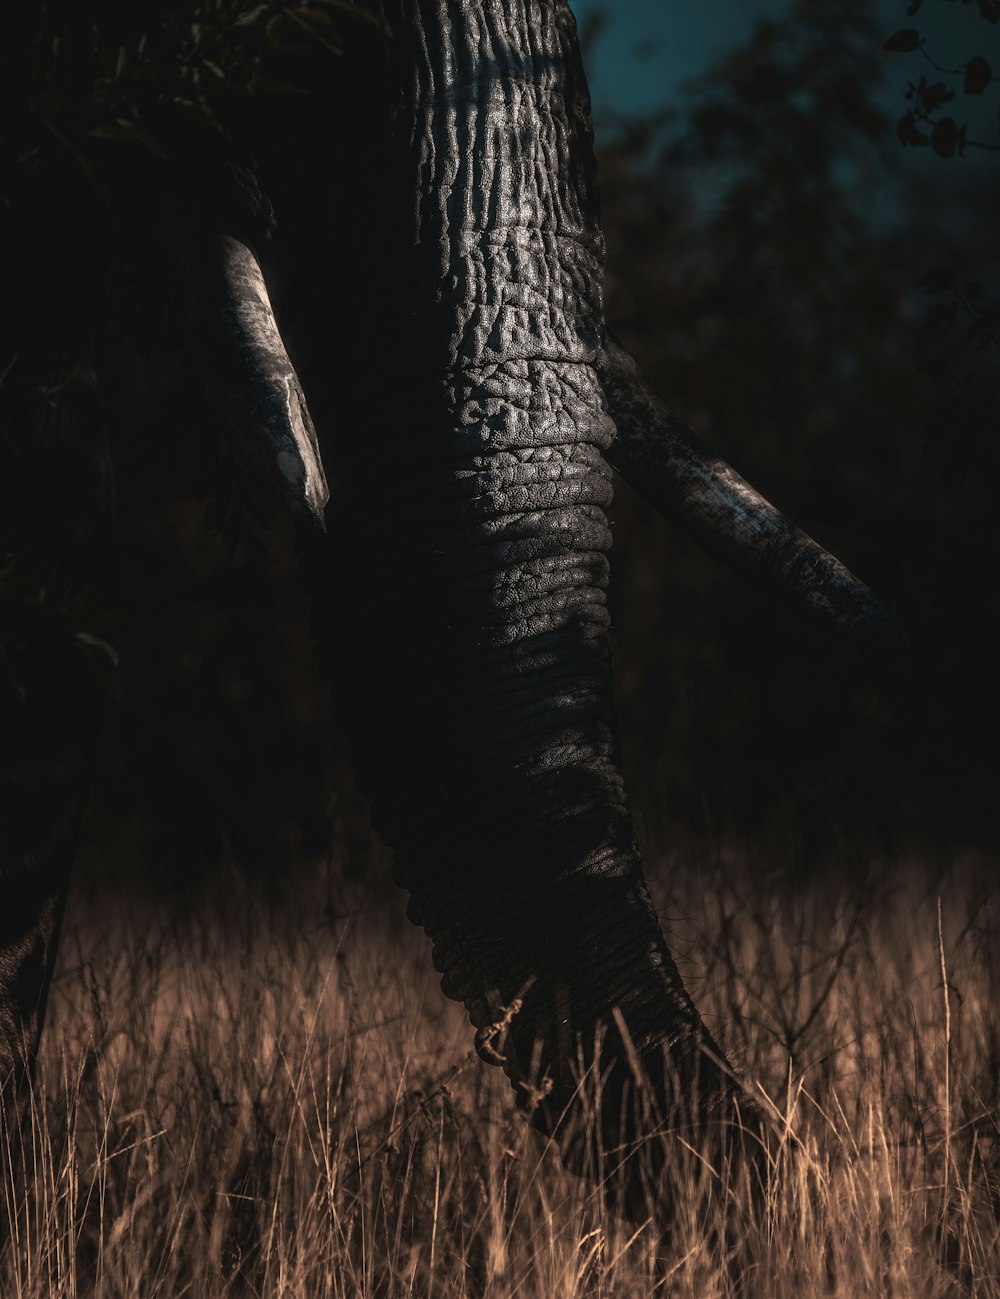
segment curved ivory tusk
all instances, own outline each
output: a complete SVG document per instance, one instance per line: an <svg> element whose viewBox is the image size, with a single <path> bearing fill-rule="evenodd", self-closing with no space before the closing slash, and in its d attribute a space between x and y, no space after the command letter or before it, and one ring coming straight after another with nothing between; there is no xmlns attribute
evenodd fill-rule
<svg viewBox="0 0 1000 1299"><path fill-rule="evenodd" d="M598 360L598 373L618 432L607 458L626 480L674 524L720 561L809 617L870 648L895 652L907 647L906 633L873 592L839 561L770 504L695 435L653 390L632 357L611 338Z"/></svg>
<svg viewBox="0 0 1000 1299"><path fill-rule="evenodd" d="M321 527L329 493L316 434L300 380L287 353L274 316L261 268L252 251L238 239L228 235L217 238L216 247L220 295L214 306L218 311L216 335L231 347L233 364L222 368L231 375L227 404L228 417L236 428L240 449L251 463L264 472L292 507L301 510L303 502L311 519ZM213 369L213 382L217 382L217 372Z"/></svg>
<svg viewBox="0 0 1000 1299"><path fill-rule="evenodd" d="M300 381L280 335L259 261L246 243L228 234L205 233L194 205L164 203L158 223L171 255L172 290L190 319L190 337L206 380L206 389L233 431L234 454L267 489L295 513L324 528L323 514L329 493L317 437Z"/></svg>

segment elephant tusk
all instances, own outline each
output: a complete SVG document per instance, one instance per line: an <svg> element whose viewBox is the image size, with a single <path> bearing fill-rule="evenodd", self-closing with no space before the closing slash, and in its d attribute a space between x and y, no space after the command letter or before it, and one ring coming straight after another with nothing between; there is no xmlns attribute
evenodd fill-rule
<svg viewBox="0 0 1000 1299"><path fill-rule="evenodd" d="M717 559L809 618L872 650L895 653L908 647L906 633L874 593L839 561L753 489L735 470L714 453L678 418L654 391L630 354L610 337L596 365L618 435L606 455L623 477L667 518Z"/></svg>
<svg viewBox="0 0 1000 1299"><path fill-rule="evenodd" d="M271 493L299 516L322 528L329 492L317 437L299 378L285 348L275 317L260 264L247 244L229 234L204 235L197 210L183 206L167 213L167 224L160 227L172 255L173 293L190 322L190 333L211 399L219 406L233 433L234 457Z"/></svg>
<svg viewBox="0 0 1000 1299"><path fill-rule="evenodd" d="M287 503L301 512L303 502L311 520L321 527L329 492L315 428L307 406L303 389L279 332L260 265L251 250L235 237L221 236L217 242L219 273L223 294L218 303L220 325L233 350L234 400L227 407L230 420L236 423L240 447L251 463L274 480Z"/></svg>

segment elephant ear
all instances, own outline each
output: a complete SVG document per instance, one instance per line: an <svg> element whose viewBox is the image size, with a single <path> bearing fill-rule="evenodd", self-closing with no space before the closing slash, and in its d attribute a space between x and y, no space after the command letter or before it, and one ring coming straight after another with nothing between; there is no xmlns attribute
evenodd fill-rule
<svg viewBox="0 0 1000 1299"><path fill-rule="evenodd" d="M811 620L871 650L890 654L907 648L906 633L873 592L832 555L773 506L685 425L651 386L630 354L610 336L597 367L617 433L607 457L624 478L667 518L717 559Z"/></svg>
<svg viewBox="0 0 1000 1299"><path fill-rule="evenodd" d="M266 494L299 518L323 529L329 491L316 433L299 377L287 352L276 321L261 266L247 239L225 232L191 200L160 196L154 226L164 257L170 295L185 324L188 341L202 374L206 396L230 431L234 458Z"/></svg>

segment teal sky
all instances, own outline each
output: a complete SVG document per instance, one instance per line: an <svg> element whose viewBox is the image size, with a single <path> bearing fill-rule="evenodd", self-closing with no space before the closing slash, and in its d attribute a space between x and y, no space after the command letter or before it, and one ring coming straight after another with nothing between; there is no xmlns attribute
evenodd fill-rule
<svg viewBox="0 0 1000 1299"><path fill-rule="evenodd" d="M623 112L648 110L675 99L685 83L747 37L759 21L785 14L793 7L790 0L570 0L579 23L600 9L613 16L587 69L599 133L601 119L610 109ZM937 61L955 67L974 54L995 44L996 29L983 24L974 5L927 0L917 17L907 17L907 0L869 0L887 37L898 28L915 26L925 35ZM921 54L886 56L887 94L890 107L899 106L908 81L923 74L934 80L938 76ZM962 102L963 120L974 120L979 103Z"/></svg>
<svg viewBox="0 0 1000 1299"><path fill-rule="evenodd" d="M590 15L601 10L612 14L612 21L601 37L597 57L587 69L597 116L611 108L621 112L644 111L672 99L686 80L695 75L749 35L758 21L779 14L788 6L785 0L642 0L570 0L580 24Z"/></svg>
<svg viewBox="0 0 1000 1299"><path fill-rule="evenodd" d="M642 112L680 101L685 85L749 36L758 22L788 14L795 0L569 0L581 26L599 10L612 15L587 66L598 144L615 113ZM884 39L900 28L916 27L926 39L926 48L943 67L961 67L971 56L996 50L998 29L983 22L974 4L926 0L916 17L907 16L908 0L868 0ZM889 217L907 202L908 181L942 181L941 202L962 212L962 182L974 182L981 168L995 165L996 156L971 148L965 160L941 160L931 149L899 148L892 177L880 197L869 195L872 210ZM923 75L931 81L943 80L959 92L945 112L968 126L969 138L997 143L997 88L974 98L961 94L960 79L941 76L920 52L908 54L885 53L884 103L890 122L904 114L907 83Z"/></svg>

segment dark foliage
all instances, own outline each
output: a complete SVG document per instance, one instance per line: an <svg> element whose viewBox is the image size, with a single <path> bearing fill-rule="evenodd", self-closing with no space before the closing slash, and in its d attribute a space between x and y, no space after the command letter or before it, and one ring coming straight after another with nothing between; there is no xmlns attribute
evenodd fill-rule
<svg viewBox="0 0 1000 1299"><path fill-rule="evenodd" d="M690 825L771 834L778 861L813 862L844 840L887 849L971 841L990 834L997 765L991 741L993 661L1000 627L992 572L1000 556L995 526L996 412L1000 389L994 292L982 283L994 252L979 213L993 209L997 177L984 156L981 203L966 213L963 257L922 281L940 305L928 316L916 283L943 242L936 199L903 173L883 113L881 42L864 5L800 4L787 23L761 25L750 42L692 87L682 109L659 124L629 123L601 158L609 255L608 317L663 391L726 457L888 599L911 636L909 661L884 666L829 643L767 603L661 527L639 504L622 497L616 509L618 661L632 780L652 832L663 818L675 832Z"/></svg>
<svg viewBox="0 0 1000 1299"><path fill-rule="evenodd" d="M935 71L946 76L953 85L939 81L932 84L922 75L908 86L906 97L911 106L897 124L897 136L902 144L921 147L930 146L941 159L964 156L968 148L999 151L1000 143L990 140L968 139L966 125L957 123L953 117L938 117L941 106L955 99L957 85L965 96L980 96L995 82L1000 82L992 70L997 60L997 33L983 30L983 39L989 41L993 65L982 51L974 53L960 67L950 68L938 64L928 43L917 28L904 28L893 33L883 44L885 50L901 54L919 52ZM978 0L978 12L985 23L995 28L1000 18L1000 6L992 0ZM922 8L923 0L913 0L906 12L911 18ZM938 0L953 5L957 0ZM972 0L962 0L966 5Z"/></svg>
<svg viewBox="0 0 1000 1299"><path fill-rule="evenodd" d="M622 487L614 509L619 693L631 781L651 840L662 829L763 833L781 863L816 864L832 846L948 844L988 837L997 773L992 677L997 639L996 416L1000 387L989 230L970 212L960 261L942 241L931 196L902 176L900 212L893 225L864 204L903 158L880 98L884 40L862 4L801 3L786 20L760 26L751 40L693 86L679 110L625 123L600 159L609 252L608 317L664 393L747 476L862 575L896 609L914 644L908 663L876 664L821 637L757 596L674 536ZM206 494L230 489L218 435L178 404L175 441L132 436L118 453L118 614L71 630L99 672L123 659L89 831L92 857L131 872L138 857L194 879L228 859L260 865L323 853L334 835L352 864L369 856L367 827L315 668L290 526L250 527L224 541L203 526ZM360 9L344 5L172 5L154 34L140 29L141 6L40 7L37 27L22 13L23 68L2 81L11 129L3 155L5 255L26 311L5 326L2 429L38 375L21 367L27 324L37 353L40 323L95 288L89 275L124 243L120 178L173 155L189 160L263 95L295 100L315 57L327 58ZM973 144L944 109L959 94L989 94L998 61L988 50L935 84L917 81L899 138L957 156ZM29 226L56 210L74 215L43 255ZM996 206L991 156L982 150L965 165L982 165L980 212ZM40 281L14 271L42 260ZM20 555L7 548L7 587Z"/></svg>
<svg viewBox="0 0 1000 1299"><path fill-rule="evenodd" d="M0 24L0 265L6 306L0 340L0 721L29 704L40 649L74 662L90 689L108 694L112 798L97 797L93 819L103 852L130 864L136 855L132 828L163 848L163 862L186 861L193 876L226 855L261 860L281 842L283 817L324 823L323 759L316 759L301 717L276 717L290 702L271 683L278 664L290 661L281 631L307 642L288 567L268 571L257 504L234 474L230 452L185 379L184 321L173 316L145 229L145 195L177 177L261 236L274 226L268 198L255 186L248 122L277 119L318 83L342 76L359 33L385 34L375 9L346 0L277 0L250 6L242 0L192 0L136 6L109 0L83 6L49 0L37 5L5 7ZM61 472L49 473L39 430L64 421L64 411L91 402L97 356L133 414L128 428L108 427L117 491L116 537L80 535L102 471L102 418L50 438L59 448ZM271 705L240 707L250 677L274 705L274 728L295 753L288 769L268 748ZM312 815L303 809L297 762L311 773Z"/></svg>

